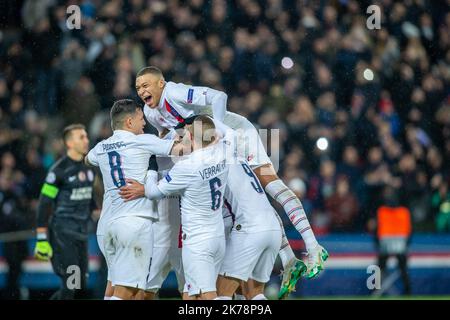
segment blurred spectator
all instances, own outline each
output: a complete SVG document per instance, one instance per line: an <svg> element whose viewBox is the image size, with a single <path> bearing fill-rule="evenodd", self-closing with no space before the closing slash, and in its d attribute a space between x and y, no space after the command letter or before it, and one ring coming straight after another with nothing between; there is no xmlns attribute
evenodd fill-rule
<svg viewBox="0 0 450 320"><path fill-rule="evenodd" d="M335 232L351 232L354 228L354 223L359 209L356 197L351 193L348 178L342 176L337 179L336 190L325 202L325 208L330 218L330 231Z"/></svg>
<svg viewBox="0 0 450 320"><path fill-rule="evenodd" d="M27 209L26 204L23 200L23 192L22 187L23 177L21 173L15 169L15 160L12 154L8 153L4 153L1 159L0 184L0 233L11 233L19 231L28 230L31 226L31 215L27 215ZM21 240L9 239L13 241L8 241L3 244L4 256L9 267L9 271L7 276L5 294L4 299L20 299L20 290L19 279L22 269L22 261L28 256L27 244L26 240Z"/></svg>
<svg viewBox="0 0 450 320"><path fill-rule="evenodd" d="M315 4L277 0L149 1L81 1L82 23L80 30L69 30L65 24L66 7L74 1L25 0L21 8L21 21L12 21L20 4L6 2L0 6L10 17L1 17L0 46L0 154L13 154L16 174L25 193L17 196L31 208L39 191L37 184L42 174L63 151L57 136L60 129L70 122L81 122L89 127L93 143L110 134L107 112L115 99L126 97L136 98L133 79L138 69L152 63L161 68L169 80L210 86L227 91L229 110L242 114L259 127L280 129L280 169L287 182L299 177L307 187L303 199L310 204L309 213L326 225L325 202L344 188L345 182L337 183L336 176L343 175L348 179L349 197L356 195L359 209L348 231L360 231L374 215L381 201L380 192L386 184L404 188L402 202L410 207L413 225L417 230L436 231L437 204L432 206L442 183L450 181L450 155L449 40L450 16L443 3L436 1L397 2L386 1L381 4L383 23L380 30L368 30L365 26L365 2L351 1L322 2ZM328 138L329 147L320 151L315 144L320 137ZM284 57L292 59L293 66L280 63Z"/></svg>
<svg viewBox="0 0 450 320"><path fill-rule="evenodd" d="M432 201L432 205L434 212L436 216L436 228L438 232L450 232L450 193L448 184L442 181L437 191L433 194Z"/></svg>

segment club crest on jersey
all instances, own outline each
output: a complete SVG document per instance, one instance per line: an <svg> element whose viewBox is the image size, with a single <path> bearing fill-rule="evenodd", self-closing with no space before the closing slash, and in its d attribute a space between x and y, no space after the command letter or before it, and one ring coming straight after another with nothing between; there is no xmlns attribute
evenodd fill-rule
<svg viewBox="0 0 450 320"><path fill-rule="evenodd" d="M78 177L79 181L83 182L84 181L86 180L86 174L82 171L81 170L78 174Z"/></svg>
<svg viewBox="0 0 450 320"><path fill-rule="evenodd" d="M188 94L187 101L188 104L191 104L193 100L193 96L194 88L193 90L192 88L188 90Z"/></svg>
<svg viewBox="0 0 450 320"><path fill-rule="evenodd" d="M50 184L51 184L55 183L56 179L56 176L54 172L49 172L46 178L46 182Z"/></svg>

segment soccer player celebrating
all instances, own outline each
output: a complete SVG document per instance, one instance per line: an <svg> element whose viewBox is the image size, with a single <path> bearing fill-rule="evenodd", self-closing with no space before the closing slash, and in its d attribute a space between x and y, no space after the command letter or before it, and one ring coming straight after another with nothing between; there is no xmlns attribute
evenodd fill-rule
<svg viewBox="0 0 450 320"><path fill-rule="evenodd" d="M192 145L192 154L177 162L167 175L157 183L157 173L149 170L149 178L145 185L145 196L150 199L161 199L165 196L179 194L181 198L182 254L182 259L185 276L185 291L190 298L205 300L215 299L217 295L216 290L216 281L225 252L225 238L222 214L223 196L228 178L228 166L226 162L226 152L216 133L215 125L212 119L207 116L197 116L192 125L186 126L187 134L182 138ZM127 180L127 186L121 187L123 199L131 200L141 197L144 193L144 187L141 183L131 180Z"/></svg>
<svg viewBox="0 0 450 320"><path fill-rule="evenodd" d="M281 228L277 219L275 211L268 200L258 179L245 159L239 159L233 155L227 160L230 162L227 187L224 201L225 205L234 216L234 222L226 244L226 253L217 284L218 295L221 300L230 300L243 280L242 290L247 300L266 300L264 293L265 284L269 281L281 243ZM229 143L234 150L234 140L232 134L227 134Z"/></svg>
<svg viewBox="0 0 450 320"><path fill-rule="evenodd" d="M158 130L160 136L164 136L179 124L185 122L186 118L200 114L211 114L215 120L221 121L228 126L241 132L240 139L240 146L241 154L253 169L266 193L268 194L281 205L291 221L304 240L308 254L307 277L312 278L319 274L324 266L324 262L328 257L327 251L319 245L312 230L302 205L295 193L290 190L277 175L272 163L266 152L255 127L245 118L237 114L226 111L227 95L223 92L206 87L191 86L180 83L166 82L161 71L154 66L141 69L136 76L136 89L139 96L145 104L144 111L147 121ZM305 267L302 261L296 258L282 228L282 243L279 254L284 268L282 285L280 291L279 297L284 298L295 289L295 284L301 276ZM281 224L281 219L277 216Z"/></svg>
<svg viewBox="0 0 450 320"><path fill-rule="evenodd" d="M88 272L88 223L92 212L93 188L95 176L94 171L83 163L83 158L87 153L89 145L89 140L84 126L80 124L74 124L65 128L63 132L63 139L67 150L66 155L57 161L50 169L42 188L37 211L37 241L35 249L35 257L40 260L45 261L51 260L53 270L61 279L62 284L59 290L52 295L51 299L64 300L75 298L76 289L86 290L86 276ZM74 273L68 268L72 266L78 266L80 274L80 288L69 288L67 279Z"/></svg>
<svg viewBox="0 0 450 320"><path fill-rule="evenodd" d="M168 156L171 152L177 152L174 140L163 140L151 134L144 134L143 129L145 125L144 115L140 107L132 100L123 99L115 102L111 110L111 122L113 133L111 137L98 143L88 154L85 159L86 163L95 166L99 166L101 171L105 190L102 211L97 230L97 239L108 266L108 284L105 297L111 296L109 300L126 300L135 299L140 290L145 290L152 254L153 233L152 228L153 222L158 219L156 204L146 198L142 198L127 202L123 201L119 194L119 189L126 184L125 179L131 178L144 183L146 178L150 157L154 155Z"/></svg>

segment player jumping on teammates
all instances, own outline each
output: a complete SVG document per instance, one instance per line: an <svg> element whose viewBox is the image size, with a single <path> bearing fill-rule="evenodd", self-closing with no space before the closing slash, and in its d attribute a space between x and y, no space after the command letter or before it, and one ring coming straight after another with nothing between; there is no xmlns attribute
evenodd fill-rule
<svg viewBox="0 0 450 320"><path fill-rule="evenodd" d="M266 152L255 127L245 118L237 114L226 111L227 95L223 92L206 87L191 86L180 83L166 82L161 71L154 66L141 69L136 76L136 89L139 96L145 104L144 111L147 120L163 136L191 116L201 114L212 114L215 120L221 121L231 128L243 130L245 134L241 135L244 147L243 155L257 176L266 192L281 205L298 232L302 235L308 254L308 263L306 273L308 278L312 278L318 275L324 266L324 262L328 257L327 251L318 244L301 203L297 196L283 182L277 175L272 163ZM283 277L279 298L284 298L295 289L295 285L298 280L305 272L305 266L303 262L296 258L282 228L282 243L279 254L284 268ZM282 226L280 217L276 215L279 220Z"/></svg>

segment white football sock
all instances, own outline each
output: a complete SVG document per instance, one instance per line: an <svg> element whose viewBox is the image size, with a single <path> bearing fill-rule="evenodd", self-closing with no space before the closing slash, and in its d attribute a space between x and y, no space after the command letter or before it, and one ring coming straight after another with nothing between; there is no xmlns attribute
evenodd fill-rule
<svg viewBox="0 0 450 320"><path fill-rule="evenodd" d="M219 296L214 299L215 300L232 300L232 297L226 296Z"/></svg>
<svg viewBox="0 0 450 320"><path fill-rule="evenodd" d="M250 300L268 300L265 296L264 294L259 294L257 295Z"/></svg>
<svg viewBox="0 0 450 320"><path fill-rule="evenodd" d="M111 297L109 296L104 296L104 300L111 300Z"/></svg>
<svg viewBox="0 0 450 320"><path fill-rule="evenodd" d="M271 182L266 186L265 191L276 201L281 205L296 229L301 235L305 243L306 249L309 251L318 244L310 225L302 205L298 197L279 179Z"/></svg>
<svg viewBox="0 0 450 320"><path fill-rule="evenodd" d="M122 300L124 299L114 296L113 296L108 300Z"/></svg>
<svg viewBox="0 0 450 320"><path fill-rule="evenodd" d="M283 223L278 213L274 212L275 215L280 225L282 233L282 241L281 246L279 251L279 255L283 266L283 268L285 268L289 261L295 258L296 258L294 253L287 239Z"/></svg>

